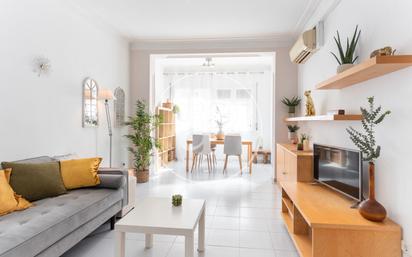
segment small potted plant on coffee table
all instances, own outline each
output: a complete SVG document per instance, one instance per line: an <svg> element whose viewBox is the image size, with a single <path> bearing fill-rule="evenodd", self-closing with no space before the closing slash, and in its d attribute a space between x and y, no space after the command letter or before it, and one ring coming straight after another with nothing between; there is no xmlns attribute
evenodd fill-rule
<svg viewBox="0 0 412 257"><path fill-rule="evenodd" d="M145 102L138 100L136 106L136 111L134 116L128 118L130 119L125 123L130 129L130 134L126 135L132 144L128 149L133 157L133 161L134 171L138 183L146 183L149 179L149 166L150 166L153 148L159 148L159 144L156 139L151 136L152 132L159 126L160 116L156 115L151 115L148 111Z"/></svg>

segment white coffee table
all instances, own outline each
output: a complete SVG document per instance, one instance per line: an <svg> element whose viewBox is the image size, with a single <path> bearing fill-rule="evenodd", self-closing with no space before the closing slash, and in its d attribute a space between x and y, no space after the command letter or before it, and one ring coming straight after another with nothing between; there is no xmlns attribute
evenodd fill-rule
<svg viewBox="0 0 412 257"><path fill-rule="evenodd" d="M116 240L115 257L125 257L125 233L145 233L145 244L147 249L153 247L153 234L180 235L185 237L185 257L194 257L194 233L197 224L199 225L198 232L198 251L204 251L205 245L205 201L194 199L183 199L182 206L177 207L173 207L171 198L147 198L136 201L135 208L119 221L115 225Z"/></svg>

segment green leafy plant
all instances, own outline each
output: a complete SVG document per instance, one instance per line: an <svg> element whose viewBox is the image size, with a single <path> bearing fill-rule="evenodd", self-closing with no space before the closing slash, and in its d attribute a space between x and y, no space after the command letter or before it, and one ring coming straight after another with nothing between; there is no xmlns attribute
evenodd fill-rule
<svg viewBox="0 0 412 257"><path fill-rule="evenodd" d="M181 206L182 202L182 195L178 194L174 195L172 197L172 202L173 206Z"/></svg>
<svg viewBox="0 0 412 257"><path fill-rule="evenodd" d="M150 163L152 151L154 147L160 148L160 146L156 139L151 136L153 130L155 130L159 125L161 118L159 115L152 115L147 111L147 107L145 102L139 100L136 104L136 111L134 116L129 117L129 121L126 122L125 125L129 126L131 133L125 136L132 142L132 146L128 148L129 152L133 155L134 162L133 165L136 170L136 172L149 170Z"/></svg>
<svg viewBox="0 0 412 257"><path fill-rule="evenodd" d="M289 132L291 132L291 133L295 132L300 129L300 127L296 125L287 125Z"/></svg>
<svg viewBox="0 0 412 257"><path fill-rule="evenodd" d="M301 99L299 97L295 96L290 99L286 97L285 97L280 101L284 104L289 107L289 113L295 113L295 107L299 105L301 101Z"/></svg>
<svg viewBox="0 0 412 257"><path fill-rule="evenodd" d="M174 105L172 109L172 111L174 114L178 114L180 111L180 107L178 105Z"/></svg>
<svg viewBox="0 0 412 257"><path fill-rule="evenodd" d="M339 54L339 59L338 57L335 53L331 52L331 53L335 58L337 61L339 65L346 64L353 64L358 58L358 56L354 57L355 50L358 43L361 32L361 30L358 31L358 26L356 26L356 28L351 40L349 42L349 38L347 38L346 43L346 49L344 52L343 47L343 46L341 41L339 32L337 30L337 37L334 37L334 40L338 48Z"/></svg>
<svg viewBox="0 0 412 257"><path fill-rule="evenodd" d="M303 145L303 141L306 140L310 140L310 135L302 133L300 136L300 141Z"/></svg>
<svg viewBox="0 0 412 257"><path fill-rule="evenodd" d="M374 162L380 155L381 147L376 144L375 135L375 127L383 121L385 117L391 113L390 111L384 111L382 114L382 107L380 106L375 109L374 104L374 97L369 97L368 100L369 106L369 110L361 107L360 109L362 114L362 126L365 132L363 133L356 130L352 127L346 129L352 141L360 150L363 154L363 160L365 161Z"/></svg>

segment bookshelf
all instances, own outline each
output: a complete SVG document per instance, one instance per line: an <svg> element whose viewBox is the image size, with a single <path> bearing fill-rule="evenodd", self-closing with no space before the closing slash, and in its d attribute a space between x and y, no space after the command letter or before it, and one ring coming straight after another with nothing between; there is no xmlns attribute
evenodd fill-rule
<svg viewBox="0 0 412 257"><path fill-rule="evenodd" d="M176 160L176 132L175 115L172 108L162 106L158 106L156 110L156 114L162 117L162 121L156 131L156 138L160 145L160 147L157 152L158 162L161 166L165 166L171 161ZM166 106L170 106L170 103L167 103Z"/></svg>

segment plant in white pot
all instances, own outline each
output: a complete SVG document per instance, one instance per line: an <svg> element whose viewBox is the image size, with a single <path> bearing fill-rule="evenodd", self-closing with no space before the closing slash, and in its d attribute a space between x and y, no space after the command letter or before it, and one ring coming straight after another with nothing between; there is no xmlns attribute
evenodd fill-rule
<svg viewBox="0 0 412 257"><path fill-rule="evenodd" d="M130 134L126 135L132 144L128 149L133 157L133 164L134 170L136 177L138 183L146 183L149 179L149 169L151 161L152 152L155 147L159 149L159 144L156 139L152 137L152 133L159 125L160 120L161 117L157 115L151 115L148 111L145 102L138 100L136 106L136 111L134 116L129 117L129 121L124 124L130 127Z"/></svg>
<svg viewBox="0 0 412 257"><path fill-rule="evenodd" d="M360 29L358 32L358 26L356 26L355 31L353 35L351 40L349 42L349 38L347 38L346 43L346 49L344 52L339 32L337 30L337 37L334 37L334 40L338 48L339 54L339 59L338 57L335 53L331 52L331 53L335 58L339 65L337 69L337 73L340 73L354 66L355 61L358 59L358 56L355 57L355 52L359 39L361 33Z"/></svg>
<svg viewBox="0 0 412 257"><path fill-rule="evenodd" d="M296 110L296 106L298 106L300 104L301 100L299 97L295 96L290 99L286 97L285 97L281 100L283 104L284 104L288 107L288 111L289 117L294 117L295 115Z"/></svg>
<svg viewBox="0 0 412 257"><path fill-rule="evenodd" d="M300 128L299 126L295 125L287 125L288 129L288 138L291 142L293 144L297 144L298 140L297 132Z"/></svg>

